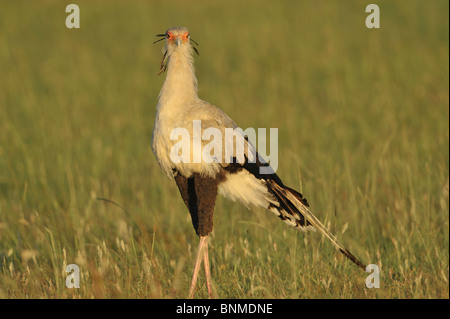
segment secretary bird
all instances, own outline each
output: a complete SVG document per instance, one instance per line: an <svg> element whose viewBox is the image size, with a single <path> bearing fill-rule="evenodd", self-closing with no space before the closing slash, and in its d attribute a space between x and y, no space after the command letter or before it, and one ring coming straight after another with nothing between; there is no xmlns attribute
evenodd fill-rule
<svg viewBox="0 0 450 319"><path fill-rule="evenodd" d="M189 292L189 298L193 298L197 279L202 260L204 264L208 294L213 297L208 251L208 235L213 231L213 215L216 197L218 193L233 200L238 199L246 205L260 206L269 210L289 225L303 231L317 229L325 235L341 253L362 269L367 268L358 259L339 243L335 237L309 210L307 200L298 192L284 185L279 177L259 155L246 136L242 136L244 145L244 158L240 162L236 153L230 161L223 154L221 158L214 157L212 161L202 158L199 162L192 159L196 155L180 156L178 152L174 152L174 148L179 141L172 136L174 129L180 128L189 133L188 149L193 149L200 144L205 147L206 142L196 137L193 128L195 121L201 121L201 129L214 128L223 133L228 129L237 129L235 122L219 108L199 98L197 94L197 80L194 69L193 52L199 52L191 43L198 45L190 36L188 29L181 27L169 28L166 33L156 35L162 38L153 43L165 40L165 46L159 74L168 71L158 99L155 122L152 138L152 150L161 168L170 178L174 178L182 198L190 213L194 228L200 239L192 280ZM229 140L219 145L222 151L229 145ZM237 147L232 136L231 148ZM266 171L261 173L263 167Z"/></svg>

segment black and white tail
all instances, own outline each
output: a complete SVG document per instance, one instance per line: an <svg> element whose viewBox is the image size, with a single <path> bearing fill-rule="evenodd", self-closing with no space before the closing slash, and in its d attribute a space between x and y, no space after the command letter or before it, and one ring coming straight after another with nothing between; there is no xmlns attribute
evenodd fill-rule
<svg viewBox="0 0 450 319"><path fill-rule="evenodd" d="M312 227L318 230L329 239L340 252L359 267L365 271L366 266L360 261L347 249L340 244L336 238L314 215L308 208L308 204L301 194L292 189L278 185L274 180L268 179L266 182L268 188L275 196L279 200L281 208L280 212L289 212L290 215L293 216L298 227ZM286 217L282 215L282 219L287 218L293 218L291 217ZM273 206L269 209L278 209Z"/></svg>
<svg viewBox="0 0 450 319"><path fill-rule="evenodd" d="M302 231L313 231L318 230L330 240L339 251L359 267L365 271L366 266L360 261L347 249L340 244L336 238L314 215L308 208L309 205L306 199L298 192L291 188L285 186L281 180L275 172L271 174L260 174L259 167L264 166L271 167L267 163L258 161L250 164L247 160L244 164L231 164L223 171L219 186L219 193L233 200L238 200L244 203L246 206L253 205L267 208L287 224Z"/></svg>

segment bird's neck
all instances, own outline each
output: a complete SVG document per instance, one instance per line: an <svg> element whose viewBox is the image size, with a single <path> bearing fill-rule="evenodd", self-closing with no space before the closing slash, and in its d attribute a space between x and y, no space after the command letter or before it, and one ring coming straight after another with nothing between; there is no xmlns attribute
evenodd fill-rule
<svg viewBox="0 0 450 319"><path fill-rule="evenodd" d="M193 58L191 54L188 50L183 50L179 49L172 52L169 56L167 68L167 74L159 96L159 106L169 104L178 107L182 107L184 103L188 103L198 99L197 92L197 80L195 73L193 62Z"/></svg>

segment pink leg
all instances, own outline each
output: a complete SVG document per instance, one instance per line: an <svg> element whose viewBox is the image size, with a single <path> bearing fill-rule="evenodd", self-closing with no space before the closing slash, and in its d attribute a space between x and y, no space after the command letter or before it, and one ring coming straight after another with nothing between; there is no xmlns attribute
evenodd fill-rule
<svg viewBox="0 0 450 319"><path fill-rule="evenodd" d="M207 287L210 300L214 298L212 291L211 280L210 268L208 252L208 245L207 240L205 244L204 255L204 264L206 279Z"/></svg>
<svg viewBox="0 0 450 319"><path fill-rule="evenodd" d="M193 277L192 280L189 292L189 298L192 299L194 295L194 292L197 280L200 267L204 253L203 254L205 243L207 246L207 236L203 237L200 237L200 241L196 260Z"/></svg>

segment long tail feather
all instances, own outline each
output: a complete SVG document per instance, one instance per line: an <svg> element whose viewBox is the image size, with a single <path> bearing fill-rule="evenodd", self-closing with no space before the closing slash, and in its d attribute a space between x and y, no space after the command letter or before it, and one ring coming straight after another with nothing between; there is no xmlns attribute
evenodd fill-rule
<svg viewBox="0 0 450 319"><path fill-rule="evenodd" d="M267 185L280 201L284 207L291 206L289 210L295 210L297 214L300 214L302 218L298 221L303 223L303 226L312 226L326 236L340 252L359 267L365 271L366 266L360 261L347 249L340 244L336 238L314 215L307 207L306 199L305 201L299 193L289 188L280 186L273 180L266 180ZM306 219L306 222L303 220Z"/></svg>

